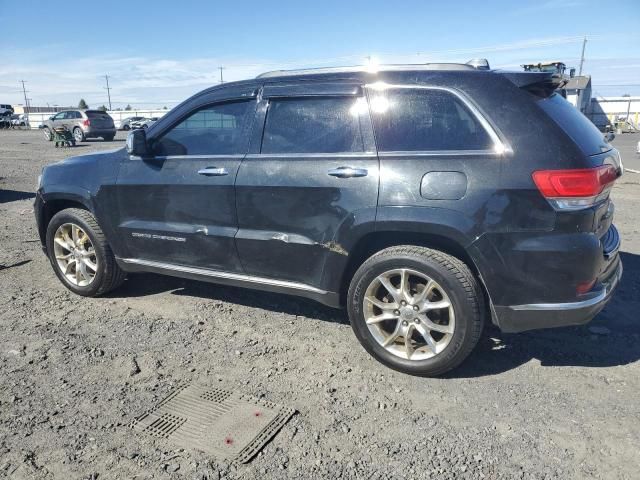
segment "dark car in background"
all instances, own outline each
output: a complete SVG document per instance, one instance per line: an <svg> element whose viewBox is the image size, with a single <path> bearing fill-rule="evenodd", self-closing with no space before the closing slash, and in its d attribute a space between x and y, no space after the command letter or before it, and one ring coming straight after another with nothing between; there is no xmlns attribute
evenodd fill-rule
<svg viewBox="0 0 640 480"><path fill-rule="evenodd" d="M94 138L101 137L107 141L112 141L116 134L116 129L112 117L102 110L68 110L57 113L44 122L41 127L45 137L50 142L53 138L52 132L54 128L65 127L72 132L76 142L81 142L88 138Z"/></svg>
<svg viewBox="0 0 640 480"><path fill-rule="evenodd" d="M548 72L501 72L457 63L380 67L377 73L358 68L271 72L247 81L224 83L191 97L147 129L130 132L126 149L80 156L44 167L34 205L40 238L56 274L65 286L79 295L99 296L121 285L128 272L145 271L307 297L333 307L346 307L355 335L368 352L389 367L415 375L439 375L459 365L475 347L487 319L506 332L588 323L605 305L622 276L619 235L613 224L612 184L622 173L621 157L586 118L555 91L558 81Z"/></svg>

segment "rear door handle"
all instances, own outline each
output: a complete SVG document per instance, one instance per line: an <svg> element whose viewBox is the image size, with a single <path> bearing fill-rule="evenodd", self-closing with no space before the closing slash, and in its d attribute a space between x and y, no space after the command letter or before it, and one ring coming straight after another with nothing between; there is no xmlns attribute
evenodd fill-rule
<svg viewBox="0 0 640 480"><path fill-rule="evenodd" d="M206 176L223 176L228 175L228 172L226 168L211 167L207 167L202 169L198 170L198 174Z"/></svg>
<svg viewBox="0 0 640 480"><path fill-rule="evenodd" d="M328 175L341 178L363 177L368 175L368 170L361 168L355 168L347 166L341 166L328 171Z"/></svg>

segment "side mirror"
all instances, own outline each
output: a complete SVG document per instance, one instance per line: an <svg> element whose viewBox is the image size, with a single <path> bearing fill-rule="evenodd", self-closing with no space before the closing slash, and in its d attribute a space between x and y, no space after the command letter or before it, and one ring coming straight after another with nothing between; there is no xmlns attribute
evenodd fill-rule
<svg viewBox="0 0 640 480"><path fill-rule="evenodd" d="M615 138L615 134L612 132L608 132L604 134L605 141L610 142Z"/></svg>
<svg viewBox="0 0 640 480"><path fill-rule="evenodd" d="M141 129L137 129L135 130L131 130L127 137L126 145L127 149L127 152L131 155L143 157L148 156L150 152L147 143L145 130Z"/></svg>

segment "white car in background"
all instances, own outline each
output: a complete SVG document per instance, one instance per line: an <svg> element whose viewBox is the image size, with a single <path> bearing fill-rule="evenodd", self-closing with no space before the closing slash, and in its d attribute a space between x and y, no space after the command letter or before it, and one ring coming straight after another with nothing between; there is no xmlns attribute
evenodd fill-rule
<svg viewBox="0 0 640 480"><path fill-rule="evenodd" d="M146 129L149 127L159 119L159 117L152 117L152 118L140 120L141 121L131 122L130 127L132 129Z"/></svg>
<svg viewBox="0 0 640 480"><path fill-rule="evenodd" d="M146 120L146 118L141 116L133 116L117 121L117 120L114 122L118 130L124 130L126 131L132 129L131 124L135 122L138 122Z"/></svg>

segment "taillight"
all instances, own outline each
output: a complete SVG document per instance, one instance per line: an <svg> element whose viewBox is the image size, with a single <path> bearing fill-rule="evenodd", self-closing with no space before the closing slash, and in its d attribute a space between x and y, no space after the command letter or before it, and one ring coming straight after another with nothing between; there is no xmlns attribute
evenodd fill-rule
<svg viewBox="0 0 640 480"><path fill-rule="evenodd" d="M87 127L90 126L90 121L89 119L85 119L83 122L83 126Z"/></svg>
<svg viewBox="0 0 640 480"><path fill-rule="evenodd" d="M532 175L534 182L543 196L558 210L576 210L589 207L608 197L610 188L619 174L613 165L603 165L597 168L562 170L547 170L535 171Z"/></svg>

